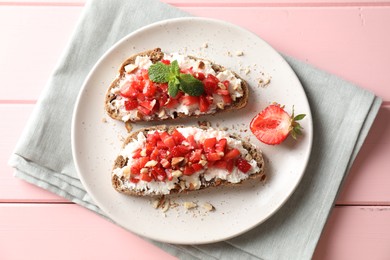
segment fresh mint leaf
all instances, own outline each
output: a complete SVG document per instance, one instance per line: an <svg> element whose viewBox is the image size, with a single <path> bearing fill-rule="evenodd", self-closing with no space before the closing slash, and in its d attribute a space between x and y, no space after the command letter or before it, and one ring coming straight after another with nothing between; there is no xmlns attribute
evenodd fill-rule
<svg viewBox="0 0 390 260"><path fill-rule="evenodd" d="M148 72L149 79L154 82L159 83L165 83L169 81L170 77L170 66L165 64L161 62L157 62L149 67Z"/></svg>
<svg viewBox="0 0 390 260"><path fill-rule="evenodd" d="M169 96L173 97L174 99L178 93L180 85L180 82L176 76L174 79L174 80L169 81L168 84L168 92Z"/></svg>
<svg viewBox="0 0 390 260"><path fill-rule="evenodd" d="M180 74L180 69L178 63L178 62L179 61L175 60L171 62L170 67L170 74L171 74L170 76L174 77L178 77Z"/></svg>
<svg viewBox="0 0 390 260"><path fill-rule="evenodd" d="M204 91L204 87L202 82L194 77L190 74L185 74L181 73L178 78L180 83L180 89L184 92L191 96L198 96L202 95Z"/></svg>

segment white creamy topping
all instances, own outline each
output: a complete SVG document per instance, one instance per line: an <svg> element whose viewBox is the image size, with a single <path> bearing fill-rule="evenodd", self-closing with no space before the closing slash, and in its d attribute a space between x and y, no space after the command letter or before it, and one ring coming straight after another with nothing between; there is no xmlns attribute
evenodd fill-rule
<svg viewBox="0 0 390 260"><path fill-rule="evenodd" d="M170 190L174 188L177 183L178 185L181 180L186 182L180 184L186 188L189 188L191 184L196 190L201 186L200 175L203 174L206 181L210 181L215 178L226 180L231 183L238 183L245 179L247 179L250 175L260 171L256 161L253 159L248 162L253 167L246 173L242 173L235 165L231 173L221 169L215 168L208 168L206 174L204 174L204 170L199 171L189 176L183 175L179 177L175 177L170 181L166 180L165 182L157 181L151 180L153 181L148 182L140 180L138 183L134 183L127 180L122 183L122 187L133 190L143 191L147 193L160 194L169 194ZM243 146L241 141L233 138L230 138L227 132L219 130L211 129L204 130L194 127L188 127L184 128L176 128L184 137L188 137L189 135L193 135L195 140L201 143L208 138L215 137L218 139L227 138L227 145L231 148L235 148L239 150L243 159L249 153ZM138 149L142 149L146 141L146 137L143 133L139 133L136 139L126 145L124 149L120 153L124 158L128 158L128 162L127 165L132 165L134 160L131 155ZM124 171L125 168L117 168L112 172L119 177L124 176ZM148 132L153 134L153 131Z"/></svg>
<svg viewBox="0 0 390 260"><path fill-rule="evenodd" d="M193 72L203 73L206 77L209 73L215 76L222 82L228 79L229 83L228 91L229 90L232 100L234 101L238 98L243 96L243 91L241 87L241 79L237 78L232 71L228 70L216 73L212 66L211 62L206 60L196 60L184 55L176 53L169 54L165 53L163 59L172 61L177 60L180 68L183 69L188 69L192 68ZM222 97L218 95L214 94L214 99L207 112L201 112L196 105L188 106L181 104L172 109L164 108L165 111L162 119L169 118L169 117L174 118L176 113L182 113L188 115L210 114L216 111L218 102L222 102ZM123 121L127 121L130 119L137 119L137 114L126 110L123 102L114 102L115 100L110 103L111 109L116 110L122 118ZM140 69L148 69L152 64L152 62L148 56L137 56L135 60L135 66ZM128 73L121 79L117 87L111 89L111 93L118 94L122 86L128 84L135 79L134 74ZM144 119L151 119L153 116L144 116ZM116 100L123 99L119 94ZM134 72L132 69L130 72Z"/></svg>

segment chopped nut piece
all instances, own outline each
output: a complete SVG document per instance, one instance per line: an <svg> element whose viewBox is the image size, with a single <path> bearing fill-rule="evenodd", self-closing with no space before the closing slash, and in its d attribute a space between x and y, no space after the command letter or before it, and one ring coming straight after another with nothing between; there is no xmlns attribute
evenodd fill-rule
<svg viewBox="0 0 390 260"><path fill-rule="evenodd" d="M208 43L207 42L203 44L203 48L208 48Z"/></svg>
<svg viewBox="0 0 390 260"><path fill-rule="evenodd" d="M133 127L131 123L129 122L131 121L126 121L125 123L125 127L128 133L130 133L132 131Z"/></svg>
<svg viewBox="0 0 390 260"><path fill-rule="evenodd" d="M223 109L224 109L225 104L222 102L217 102L217 104L216 104L218 108L222 110Z"/></svg>
<svg viewBox="0 0 390 260"><path fill-rule="evenodd" d="M182 171L178 170L174 170L176 171L172 171L172 173L171 173L173 177L179 177L183 175Z"/></svg>
<svg viewBox="0 0 390 260"><path fill-rule="evenodd" d="M145 167L152 167L156 166L158 162L155 160L150 160L152 161L148 161L145 165Z"/></svg>
<svg viewBox="0 0 390 260"><path fill-rule="evenodd" d="M198 68L200 69L204 69L205 67L205 63L203 61L199 61Z"/></svg>
<svg viewBox="0 0 390 260"><path fill-rule="evenodd" d="M212 211L215 210L215 207L211 204L207 202L206 201L203 205L203 208L208 211Z"/></svg>
<svg viewBox="0 0 390 260"><path fill-rule="evenodd" d="M250 73L250 69L248 68L246 68L245 71L245 75L248 75Z"/></svg>
<svg viewBox="0 0 390 260"><path fill-rule="evenodd" d="M237 51L236 54L238 56L243 56L244 55L243 51Z"/></svg>
<svg viewBox="0 0 390 260"><path fill-rule="evenodd" d="M170 201L169 200L165 200L165 201L162 205L162 212L164 212L168 211L168 210L170 206Z"/></svg>
<svg viewBox="0 0 390 260"><path fill-rule="evenodd" d="M145 174L148 173L149 170L146 168L142 168L140 171L141 174Z"/></svg>
<svg viewBox="0 0 390 260"><path fill-rule="evenodd" d="M147 155L146 150L147 149L143 149L142 151L141 149L140 155L144 157Z"/></svg>
<svg viewBox="0 0 390 260"><path fill-rule="evenodd" d="M184 202L183 205L186 209L192 209L197 207L198 205L196 203L192 202Z"/></svg>
<svg viewBox="0 0 390 260"><path fill-rule="evenodd" d="M106 118L102 118L102 122L105 123L107 123L107 119Z"/></svg>
<svg viewBox="0 0 390 260"><path fill-rule="evenodd" d="M171 163L172 167L173 166L177 165L183 161L184 161L185 158L183 157L173 157Z"/></svg>
<svg viewBox="0 0 390 260"><path fill-rule="evenodd" d="M158 117L161 118L166 118L166 113L165 109L163 109L159 112Z"/></svg>
<svg viewBox="0 0 390 260"><path fill-rule="evenodd" d="M131 174L130 170L130 166L125 166L123 169L123 175L125 178L129 178L130 176L130 172Z"/></svg>
<svg viewBox="0 0 390 260"><path fill-rule="evenodd" d="M208 163L207 162L206 160L200 160L199 163L200 164L203 166L204 166Z"/></svg>

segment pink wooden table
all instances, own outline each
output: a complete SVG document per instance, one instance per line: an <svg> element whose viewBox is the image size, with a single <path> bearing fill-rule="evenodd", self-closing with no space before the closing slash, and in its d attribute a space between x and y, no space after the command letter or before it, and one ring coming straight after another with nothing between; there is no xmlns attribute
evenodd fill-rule
<svg viewBox="0 0 390 260"><path fill-rule="evenodd" d="M235 23L256 33L280 51L335 74L374 92L384 100L382 107L370 133L347 178L316 250L314 259L384 259L390 259L390 90L390 1L362 0L279 0L275 2L266 0L191 0L163 0L168 3L195 15L220 19ZM176 259L161 250L130 233L112 224L91 212L48 192L13 177L11 168L7 165L7 161L47 80L69 39L84 6L84 0L42 0L6 1L0 0L0 26L1 30L0 51L0 119L0 259L122 259Z"/></svg>

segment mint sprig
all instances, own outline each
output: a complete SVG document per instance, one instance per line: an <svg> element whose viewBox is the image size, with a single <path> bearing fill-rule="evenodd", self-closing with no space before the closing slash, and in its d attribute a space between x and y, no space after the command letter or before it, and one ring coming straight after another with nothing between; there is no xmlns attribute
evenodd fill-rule
<svg viewBox="0 0 390 260"><path fill-rule="evenodd" d="M191 96L199 96L203 94L204 90L204 86L202 82L194 77L190 74L180 73L180 69L177 60L174 60L168 65L161 62L158 62L150 66L148 70L148 74L149 78L152 82L161 83L168 83L168 93L171 97L175 97L178 93L180 89L181 90Z"/></svg>

